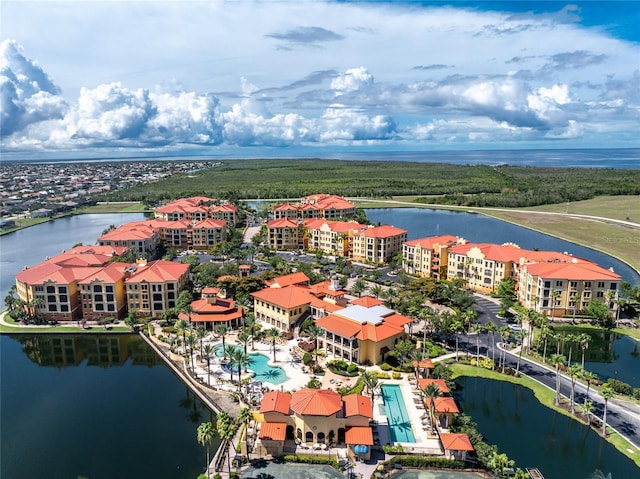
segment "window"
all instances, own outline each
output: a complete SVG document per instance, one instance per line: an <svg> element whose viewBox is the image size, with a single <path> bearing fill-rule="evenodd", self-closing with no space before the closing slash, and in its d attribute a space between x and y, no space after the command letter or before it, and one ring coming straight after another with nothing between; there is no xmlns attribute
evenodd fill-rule
<svg viewBox="0 0 640 479"><path fill-rule="evenodd" d="M58 288L58 292L61 293L67 293L67 287L65 286L59 286Z"/></svg>
<svg viewBox="0 0 640 479"><path fill-rule="evenodd" d="M46 288L46 292L51 294L55 293L55 288L52 286L47 286Z"/></svg>
<svg viewBox="0 0 640 479"><path fill-rule="evenodd" d="M112 312L115 311L115 306L112 304L108 304L107 306L107 310Z"/></svg>
<svg viewBox="0 0 640 479"><path fill-rule="evenodd" d="M66 303L68 300L68 298L66 294L62 295L59 296L59 301L63 303Z"/></svg>
<svg viewBox="0 0 640 479"><path fill-rule="evenodd" d="M102 292L102 286L100 285L94 285L93 287L93 291L97 293Z"/></svg>
<svg viewBox="0 0 640 479"><path fill-rule="evenodd" d="M612 283L614 282L610 283L610 290L615 291L617 288L617 283Z"/></svg>
<svg viewBox="0 0 640 479"><path fill-rule="evenodd" d="M598 291L596 295L598 299L599 298L603 298L604 296L604 292L602 291Z"/></svg>
<svg viewBox="0 0 640 479"><path fill-rule="evenodd" d="M108 285L106 286L105 287L105 291L111 293L113 292L113 287L112 285Z"/></svg>
<svg viewBox="0 0 640 479"><path fill-rule="evenodd" d="M114 300L114 295L112 294L107 294L106 297L106 301L111 302L115 301Z"/></svg>
<svg viewBox="0 0 640 479"><path fill-rule="evenodd" d="M55 304L50 304L48 307L48 311L51 312L57 312L57 309Z"/></svg>
<svg viewBox="0 0 640 479"><path fill-rule="evenodd" d="M47 302L51 303L55 303L56 301L56 297L52 295L48 296L47 297Z"/></svg>
<svg viewBox="0 0 640 479"><path fill-rule="evenodd" d="M591 283L590 281L586 281L584 284L584 287L587 288L591 288Z"/></svg>
<svg viewBox="0 0 640 479"><path fill-rule="evenodd" d="M576 287L577 289L577 281L571 281L570 283L570 287L575 289Z"/></svg>
<svg viewBox="0 0 640 479"><path fill-rule="evenodd" d="M598 288L604 288L605 284L604 282L598 282Z"/></svg>
<svg viewBox="0 0 640 479"><path fill-rule="evenodd" d="M68 312L69 310L69 309L68 305L64 304L65 305L61 305L60 310L62 312Z"/></svg>
<svg viewBox="0 0 640 479"><path fill-rule="evenodd" d="M558 287L562 287L563 285L563 281L556 281L555 286Z"/></svg>

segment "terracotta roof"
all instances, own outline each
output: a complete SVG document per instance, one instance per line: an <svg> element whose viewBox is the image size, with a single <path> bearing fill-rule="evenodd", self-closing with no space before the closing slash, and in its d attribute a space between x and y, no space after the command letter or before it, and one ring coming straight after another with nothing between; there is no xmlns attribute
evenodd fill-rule
<svg viewBox="0 0 640 479"><path fill-rule="evenodd" d="M389 315L384 317L384 321L397 326L404 326L405 324L409 324L414 321L410 318L401 314L394 312Z"/></svg>
<svg viewBox="0 0 640 479"><path fill-rule="evenodd" d="M290 203L285 203L278 205L274 206L274 211L279 211L294 210L292 211L298 210L296 206Z"/></svg>
<svg viewBox="0 0 640 479"><path fill-rule="evenodd" d="M287 423L262 423L259 435L260 440L265 440L284 441L286 437L286 431Z"/></svg>
<svg viewBox="0 0 640 479"><path fill-rule="evenodd" d="M135 273L125 281L133 283L145 281L152 283L156 283L170 281L178 281L182 276L186 274L189 268L188 264L162 260L159 260L148 263L144 266L139 265Z"/></svg>
<svg viewBox="0 0 640 479"><path fill-rule="evenodd" d="M309 287L310 292L317 296L328 295L335 297L343 296L347 293L343 290L337 290L331 289L331 281L322 281L324 282L314 284Z"/></svg>
<svg viewBox="0 0 640 479"><path fill-rule="evenodd" d="M66 255L81 254L91 254L112 256L115 255L120 255L127 251L129 247L123 246L112 246L86 245L74 246L71 250L66 251L62 254Z"/></svg>
<svg viewBox="0 0 640 479"><path fill-rule="evenodd" d="M413 359L412 364L415 368L416 365L421 368L430 368L428 369L434 368L434 364L430 358L424 358L419 361L419 362L414 360Z"/></svg>
<svg viewBox="0 0 640 479"><path fill-rule="evenodd" d="M78 282L81 284L88 284L94 281L100 281L106 283L115 283L124 279L125 273L125 269L133 265L132 264L126 263L116 263L118 262L109 264L93 274Z"/></svg>
<svg viewBox="0 0 640 479"><path fill-rule="evenodd" d="M363 235L366 237L382 238L386 238L399 235L406 234L407 230L388 225L379 226L370 228L363 231Z"/></svg>
<svg viewBox="0 0 640 479"><path fill-rule="evenodd" d="M570 262L566 263L562 262L539 263L529 264L525 265L526 271L531 275L546 279L586 280L587 281L601 280L612 281L621 281L621 276L608 269L606 269L588 261L574 263Z"/></svg>
<svg viewBox="0 0 640 479"><path fill-rule="evenodd" d="M367 308L384 304L384 302L376 298L367 295L353 300L349 304L355 305L359 305Z"/></svg>
<svg viewBox="0 0 640 479"><path fill-rule="evenodd" d="M226 221L213 219L206 219L198 222L193 225L193 229L202 229L206 228L213 229L220 229L226 227Z"/></svg>
<svg viewBox="0 0 640 479"><path fill-rule="evenodd" d="M440 438L443 446L445 450L456 451L473 451L474 449L471 443L467 434L459 433L440 433Z"/></svg>
<svg viewBox="0 0 640 479"><path fill-rule="evenodd" d="M324 300L312 295L311 298L310 306L315 307L313 308L321 309L325 311L325 313L332 313L343 309L343 306L337 305Z"/></svg>
<svg viewBox="0 0 640 479"><path fill-rule="evenodd" d="M260 413L277 412L288 416L290 409L290 404L292 397L289 392L275 391L269 391L264 394L260 407Z"/></svg>
<svg viewBox="0 0 640 479"><path fill-rule="evenodd" d="M300 306L311 303L313 297L306 288L295 286L289 286L282 288L267 288L250 294L254 297L260 299L268 303L288 309L298 306Z"/></svg>
<svg viewBox="0 0 640 479"><path fill-rule="evenodd" d="M356 338L360 340L368 340L376 342L379 342L404 332L404 328L384 322L377 325L366 323L362 325L360 333L356 335Z"/></svg>
<svg viewBox="0 0 640 479"><path fill-rule="evenodd" d="M460 412L455 401L452 397L439 397L434 399L434 406L436 412L449 413L458 413ZM428 407L428 400L425 400L426 403Z"/></svg>
<svg viewBox="0 0 640 479"><path fill-rule="evenodd" d="M348 427L345 432L345 440L346 444L351 445L364 445L373 446L373 436L371 427L361 427Z"/></svg>
<svg viewBox="0 0 640 479"><path fill-rule="evenodd" d="M468 255L471 249L477 248L485 259L503 262L512 262L519 263L520 258L528 255L531 251L522 249L515 245L511 244L497 245L498 244L483 243L479 244L475 243L468 243L466 244L460 244L449 248L449 252L464 255Z"/></svg>
<svg viewBox="0 0 640 479"><path fill-rule="evenodd" d="M216 295L220 292L220 288L216 287L206 287L202 289L202 295Z"/></svg>
<svg viewBox="0 0 640 479"><path fill-rule="evenodd" d="M351 338L356 336L361 330L361 326L360 324L338 316L333 314L314 320L316 325L326 330L337 334L346 338Z"/></svg>
<svg viewBox="0 0 640 479"><path fill-rule="evenodd" d="M404 243L408 246L413 246L411 247L419 246L423 249L433 249L437 245L452 245L464 240L460 238L450 235L443 235L439 236L435 236L422 238L409 241Z"/></svg>
<svg viewBox="0 0 640 479"><path fill-rule="evenodd" d="M359 416L363 416L372 419L373 417L373 406L370 398L359 394L350 394L342 397L344 405L344 417Z"/></svg>
<svg viewBox="0 0 640 479"><path fill-rule="evenodd" d="M281 219L270 220L267 224L268 228L297 228L298 226L297 222L288 218L279 218Z"/></svg>
<svg viewBox="0 0 640 479"><path fill-rule="evenodd" d="M224 205L217 205L212 207L211 210L213 212L236 212L238 208L234 205L226 204L222 204Z"/></svg>
<svg viewBox="0 0 640 479"><path fill-rule="evenodd" d="M423 391L428 385L433 383L437 384L440 390L444 394L448 394L450 391L446 384L445 380L439 379L432 379L418 378L418 387ZM433 368L433 362L431 366Z"/></svg>
<svg viewBox="0 0 640 479"><path fill-rule="evenodd" d="M277 277L270 280L265 281L266 285L272 287L279 287L281 288L292 285L308 284L310 280L309 279L304 272L297 272L286 275Z"/></svg>
<svg viewBox="0 0 640 479"><path fill-rule="evenodd" d="M191 315L191 321L197 323L201 322L204 323L209 323L228 322L242 317L242 312L239 308L238 310L227 313L210 314L204 313L196 313ZM178 318L187 320L189 316L181 312Z"/></svg>
<svg viewBox="0 0 640 479"><path fill-rule="evenodd" d="M334 391L326 389L302 389L293 393L291 400L291 409L297 413L302 415L325 416L330 416L342 410L342 400L340 395Z"/></svg>

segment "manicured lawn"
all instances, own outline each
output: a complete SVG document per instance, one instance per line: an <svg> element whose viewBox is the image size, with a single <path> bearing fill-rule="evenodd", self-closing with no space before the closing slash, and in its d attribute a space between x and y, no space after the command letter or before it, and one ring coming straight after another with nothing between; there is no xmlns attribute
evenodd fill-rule
<svg viewBox="0 0 640 479"><path fill-rule="evenodd" d="M589 215L622 220L626 220L640 223L640 197L633 195L622 195L618 196L601 196L593 199L561 204L538 206L527 208L531 210L564 213Z"/></svg>
<svg viewBox="0 0 640 479"><path fill-rule="evenodd" d="M92 213L135 213L148 211L144 204L141 202L110 202L108 203L100 203L96 205L82 208L77 210L77 214Z"/></svg>
<svg viewBox="0 0 640 479"><path fill-rule="evenodd" d="M124 326L109 326L108 331L102 326L89 326L83 329L77 326L24 326L17 323L3 312L0 315L4 315L4 321L10 325L0 324L0 332L10 333L40 333L44 332L49 333L65 333L69 332L76 333L110 333L131 332L131 328Z"/></svg>

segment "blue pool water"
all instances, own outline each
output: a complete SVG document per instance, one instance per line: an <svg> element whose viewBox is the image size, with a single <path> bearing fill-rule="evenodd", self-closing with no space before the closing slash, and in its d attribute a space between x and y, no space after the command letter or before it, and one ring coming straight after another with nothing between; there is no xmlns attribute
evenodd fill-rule
<svg viewBox="0 0 640 479"><path fill-rule="evenodd" d="M411 426L411 422L407 411L402 393L399 385L383 385L381 388L381 393L383 400L384 408L384 412L387 417L392 442L402 442L415 443L415 438Z"/></svg>
<svg viewBox="0 0 640 479"><path fill-rule="evenodd" d="M288 378L281 367L271 366L268 363L270 358L260 353L252 353L248 355L249 357L249 364L248 368L255 373L253 379L257 381L267 382L276 385L285 382ZM222 357L223 355L222 347L215 348L217 357Z"/></svg>

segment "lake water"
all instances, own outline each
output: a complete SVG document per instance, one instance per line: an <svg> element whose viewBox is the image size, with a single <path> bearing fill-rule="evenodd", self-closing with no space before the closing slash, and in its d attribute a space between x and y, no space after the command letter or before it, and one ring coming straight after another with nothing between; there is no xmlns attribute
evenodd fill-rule
<svg viewBox="0 0 640 479"><path fill-rule="evenodd" d="M640 477L640 469L630 460L585 425L541 405L530 390L522 386L506 382L481 378L459 378L455 381L462 387L453 394L463 411L473 418L487 443L495 445L521 468L538 467L546 479L590 479L595 470L599 470L612 479L628 479Z"/></svg>
<svg viewBox="0 0 640 479"><path fill-rule="evenodd" d="M204 470L206 459L204 448L197 442L196 428L202 422L211 420L212 414L171 371L142 339L133 335L46 335L0 336L0 365L2 377L0 423L1 430L0 477L10 479L74 479L80 475L90 479L139 478L193 479Z"/></svg>

